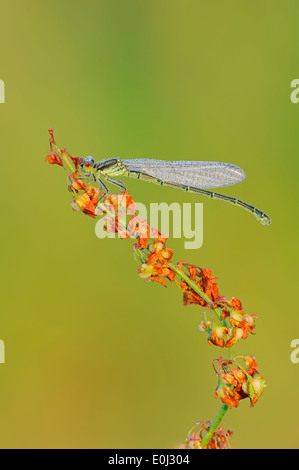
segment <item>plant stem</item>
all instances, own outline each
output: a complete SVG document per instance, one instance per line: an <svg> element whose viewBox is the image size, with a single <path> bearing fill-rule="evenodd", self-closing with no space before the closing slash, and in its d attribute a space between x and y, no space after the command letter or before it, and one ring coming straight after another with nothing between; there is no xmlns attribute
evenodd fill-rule
<svg viewBox="0 0 299 470"><path fill-rule="evenodd" d="M231 360L234 358L235 346L234 344L230 349L229 347L229 350L228 359Z"/></svg>
<svg viewBox="0 0 299 470"><path fill-rule="evenodd" d="M203 439L201 443L201 448L204 449L211 439L215 430L219 424L225 414L229 408L228 405L224 404L223 404L221 408L216 417L211 425L209 430Z"/></svg>

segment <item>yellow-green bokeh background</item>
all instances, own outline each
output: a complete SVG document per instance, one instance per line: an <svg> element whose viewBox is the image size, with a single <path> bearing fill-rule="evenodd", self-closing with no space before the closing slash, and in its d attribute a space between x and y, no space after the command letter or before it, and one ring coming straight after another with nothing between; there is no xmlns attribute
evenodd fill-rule
<svg viewBox="0 0 299 470"><path fill-rule="evenodd" d="M273 218L272 226L265 228L246 212L226 204L131 180L130 191L137 202L204 202L204 246L196 251L184 251L183 240L170 240L177 260L183 258L203 267L212 268L219 281L221 294L241 298L246 312L258 315L256 334L238 344L238 354L255 354L269 387L253 410L246 401L225 415L224 425L235 432L232 441L234 448L279 447L298 447L298 405L299 365L290 363L291 340L299 336L299 318L297 306L299 105L290 103L291 81L299 76L299 6L296 0L229 1L153 0L53 0L49 2L38 0L0 2L0 77L6 84L6 103L0 105L0 122L2 199L1 228L1 301L0 336L6 344L6 364L0 366L0 448L33 447L167 448L177 446L196 420L213 419L221 404L213 398L216 381L210 360L224 352L208 345L204 334L198 331L201 309L182 306L181 294L176 288L144 283L137 275L130 241L96 239L93 219L72 211L65 183L66 172L43 161L48 152L48 128L53 125L58 143L77 156L92 155L99 159L112 156L231 161L245 169L248 179L241 185L223 190L267 211Z"/></svg>

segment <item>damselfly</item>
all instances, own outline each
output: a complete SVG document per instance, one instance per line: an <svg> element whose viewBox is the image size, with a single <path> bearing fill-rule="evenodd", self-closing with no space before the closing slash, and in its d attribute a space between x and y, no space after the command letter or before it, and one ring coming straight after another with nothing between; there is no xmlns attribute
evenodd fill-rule
<svg viewBox="0 0 299 470"><path fill-rule="evenodd" d="M254 215L261 224L268 225L271 223L271 219L267 214L253 206L246 203L236 198L220 194L206 189L207 188L212 189L236 184L244 180L247 177L242 169L232 164L227 163L203 161L168 161L148 159L124 159L114 158L97 162L91 156L87 156L82 162L80 166L85 178L92 181L97 182L106 195L108 189L103 180L113 184L119 187L123 190L126 190L124 183L113 178L124 177L128 177L138 179L156 184L183 190L187 192L195 193L212 199L216 199L230 203L243 208Z"/></svg>

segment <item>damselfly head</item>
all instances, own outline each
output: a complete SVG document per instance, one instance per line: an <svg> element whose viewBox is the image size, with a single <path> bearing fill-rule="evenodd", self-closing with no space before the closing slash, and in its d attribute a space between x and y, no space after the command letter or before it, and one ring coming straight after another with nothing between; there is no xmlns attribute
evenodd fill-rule
<svg viewBox="0 0 299 470"><path fill-rule="evenodd" d="M95 162L94 158L90 156L86 156L83 160L83 164L87 165L91 165L93 166Z"/></svg>
<svg viewBox="0 0 299 470"><path fill-rule="evenodd" d="M81 167L81 171L86 175L84 176L88 176L91 172L93 168L95 161L92 156L88 156L84 158L80 166Z"/></svg>

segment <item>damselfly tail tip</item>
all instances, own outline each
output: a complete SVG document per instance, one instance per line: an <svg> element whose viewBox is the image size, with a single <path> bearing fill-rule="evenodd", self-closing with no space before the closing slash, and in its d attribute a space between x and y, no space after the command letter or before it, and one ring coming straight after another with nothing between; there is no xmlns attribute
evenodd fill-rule
<svg viewBox="0 0 299 470"><path fill-rule="evenodd" d="M271 224L272 222L271 218L266 214L265 213L261 214L258 214L256 213L254 214L256 218L262 225L267 226Z"/></svg>

